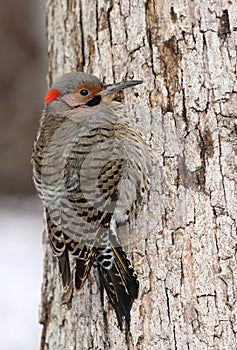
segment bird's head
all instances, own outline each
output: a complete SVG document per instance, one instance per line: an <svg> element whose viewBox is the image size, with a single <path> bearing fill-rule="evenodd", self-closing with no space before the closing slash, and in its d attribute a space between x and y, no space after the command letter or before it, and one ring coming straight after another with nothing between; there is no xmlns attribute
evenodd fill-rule
<svg viewBox="0 0 237 350"><path fill-rule="evenodd" d="M73 110L73 112L78 111L82 111L94 109L98 109L98 106L103 106L106 104L110 103L116 93L126 88L142 83L142 80L134 80L121 82L108 85L104 85L96 76L80 72L74 72L65 74L59 78L45 96L45 103L47 112L54 112L59 113L62 111L66 111Z"/></svg>

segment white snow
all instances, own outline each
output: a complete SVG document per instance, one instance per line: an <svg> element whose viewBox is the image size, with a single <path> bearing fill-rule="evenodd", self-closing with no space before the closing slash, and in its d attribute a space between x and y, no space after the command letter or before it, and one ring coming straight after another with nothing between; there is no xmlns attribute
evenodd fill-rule
<svg viewBox="0 0 237 350"><path fill-rule="evenodd" d="M38 312L40 301L40 297L42 277L43 254L42 243L43 221L42 208L39 200L36 197L22 198L14 197L0 197L0 274L1 278L0 285L0 329L1 349L8 350L30 350L39 349L41 328L38 322Z"/></svg>

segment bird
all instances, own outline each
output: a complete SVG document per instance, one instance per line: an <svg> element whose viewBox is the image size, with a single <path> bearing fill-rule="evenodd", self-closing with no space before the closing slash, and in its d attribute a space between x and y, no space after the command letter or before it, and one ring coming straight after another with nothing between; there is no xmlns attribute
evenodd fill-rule
<svg viewBox="0 0 237 350"><path fill-rule="evenodd" d="M128 80L110 84L104 84L96 76L82 72L70 72L59 77L47 92L44 100L45 104L32 153L33 181L44 207L48 237L54 256L56 256L63 287L65 291L73 285L78 292L82 289L93 265L98 269L101 282L116 313L119 329L123 329L124 322L130 328L130 313L134 300L138 298L139 286L137 275L120 242L118 231L120 227L128 222L131 214L138 206L144 194L149 188L149 177L151 166L151 156L149 147L140 131L122 103L115 101L116 93L142 83L142 80ZM72 270L72 259L75 259L75 268Z"/></svg>

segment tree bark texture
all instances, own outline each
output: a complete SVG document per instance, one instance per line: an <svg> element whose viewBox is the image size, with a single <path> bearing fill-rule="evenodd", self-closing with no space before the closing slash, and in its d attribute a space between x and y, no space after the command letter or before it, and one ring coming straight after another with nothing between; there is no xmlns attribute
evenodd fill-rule
<svg viewBox="0 0 237 350"><path fill-rule="evenodd" d="M46 19L49 60L49 85L62 73L77 70L93 73L108 83L125 79L142 79L144 84L135 89L126 90L121 97L142 130L153 151L153 167L150 192L142 209L129 223L129 244L127 248L140 282L139 298L134 302L131 314L131 329L129 334L121 333L117 326L115 314L102 291L96 269L92 269L88 280L81 294L74 293L70 305L63 303L63 293L56 263L46 240L46 248L40 320L43 325L41 350L133 349L164 350L188 350L237 349L237 277L236 254L237 240L236 231L237 197L236 185L237 135L237 90L236 77L237 3L233 0L168 0L164 1L152 0L46 0Z"/></svg>

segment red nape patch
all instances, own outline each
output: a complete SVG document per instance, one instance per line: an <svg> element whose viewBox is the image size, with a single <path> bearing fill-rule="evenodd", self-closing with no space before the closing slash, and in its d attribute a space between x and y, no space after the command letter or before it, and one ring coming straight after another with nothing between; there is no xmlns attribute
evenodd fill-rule
<svg viewBox="0 0 237 350"><path fill-rule="evenodd" d="M58 98L61 94L58 90L54 89L50 89L47 93L45 97L45 100L44 101L46 105L47 105Z"/></svg>

